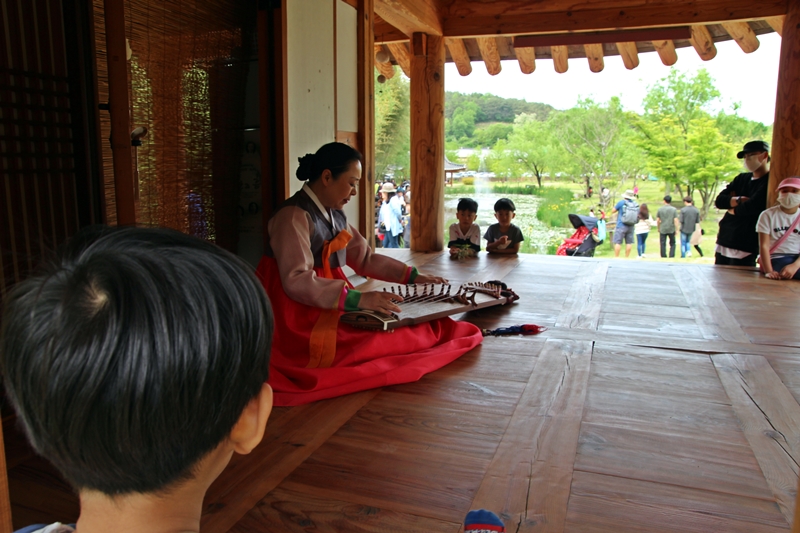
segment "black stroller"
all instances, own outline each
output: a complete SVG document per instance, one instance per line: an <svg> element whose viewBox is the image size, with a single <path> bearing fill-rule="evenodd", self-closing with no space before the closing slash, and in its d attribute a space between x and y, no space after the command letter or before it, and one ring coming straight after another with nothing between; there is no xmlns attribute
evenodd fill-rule
<svg viewBox="0 0 800 533"><path fill-rule="evenodd" d="M576 230L571 237L567 238L557 249L556 255L572 256L593 257L596 246L603 242L598 230L599 221L596 217L585 216L574 214L568 214L570 221Z"/></svg>

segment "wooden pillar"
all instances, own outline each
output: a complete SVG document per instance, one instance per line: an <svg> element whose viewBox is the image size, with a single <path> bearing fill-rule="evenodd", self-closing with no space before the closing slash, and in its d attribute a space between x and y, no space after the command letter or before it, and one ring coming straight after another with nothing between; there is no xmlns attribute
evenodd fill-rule
<svg viewBox="0 0 800 533"><path fill-rule="evenodd" d="M796 2L789 2L787 15L784 22L781 48L771 157L772 161L769 186L768 206L774 205L777 197L776 188L782 179L800 174L800 4Z"/></svg>
<svg viewBox="0 0 800 533"><path fill-rule="evenodd" d="M286 5L275 2L259 2L257 15L258 35L258 63L260 142L263 216L263 237L267 239L267 224L275 208L289 196L288 150L287 85Z"/></svg>
<svg viewBox="0 0 800 533"><path fill-rule="evenodd" d="M374 0L357 0L357 57L358 127L357 138L358 148L363 157L362 166L362 178L360 182L358 194L359 202L359 213L358 230L368 241L373 249L375 244L374 218L375 214L374 189L375 177L374 128L374 39L373 27Z"/></svg>
<svg viewBox="0 0 800 533"><path fill-rule="evenodd" d="M411 250L424 252L441 251L444 245L444 102L445 98L444 83L444 68L445 56L444 41L442 37L418 33L414 33L411 40L412 55L410 96L411 100L411 126L410 131L411 153Z"/></svg>
<svg viewBox="0 0 800 533"><path fill-rule="evenodd" d="M107 52L109 96L109 109L111 121L111 135L117 216L117 225L132 225L136 223L136 201L138 194L138 184L134 184L131 139L130 117L128 68L125 35L125 17L123 0L105 0L104 4Z"/></svg>

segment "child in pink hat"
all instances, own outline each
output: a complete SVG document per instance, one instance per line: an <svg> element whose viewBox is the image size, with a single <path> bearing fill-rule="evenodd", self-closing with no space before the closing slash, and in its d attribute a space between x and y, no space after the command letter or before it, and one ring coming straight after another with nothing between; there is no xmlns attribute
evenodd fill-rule
<svg viewBox="0 0 800 533"><path fill-rule="evenodd" d="M777 189L778 193L777 205L763 211L759 217L756 229L759 235L760 266L766 277L770 279L800 279L800 216L800 177L792 177L782 180Z"/></svg>

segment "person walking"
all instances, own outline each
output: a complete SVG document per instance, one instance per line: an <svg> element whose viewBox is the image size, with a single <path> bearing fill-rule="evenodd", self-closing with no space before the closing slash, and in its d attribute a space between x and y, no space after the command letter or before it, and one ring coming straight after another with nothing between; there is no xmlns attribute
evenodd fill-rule
<svg viewBox="0 0 800 533"><path fill-rule="evenodd" d="M672 199L670 195L666 195L663 199L664 205L661 206L657 212L656 220L660 236L660 253L662 258L667 257L666 250L666 243L669 239L669 258L675 258L675 236L676 228L679 223L677 216L677 209L671 205Z"/></svg>
<svg viewBox="0 0 800 533"><path fill-rule="evenodd" d="M700 222L700 211L693 205L693 200L691 196L684 197L684 207L680 210L679 217L681 240L681 259L691 255L691 244L692 236L697 226Z"/></svg>

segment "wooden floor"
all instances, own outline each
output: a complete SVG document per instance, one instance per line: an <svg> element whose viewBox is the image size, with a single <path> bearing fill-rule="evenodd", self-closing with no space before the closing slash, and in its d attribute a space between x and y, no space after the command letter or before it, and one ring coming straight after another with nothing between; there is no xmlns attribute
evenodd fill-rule
<svg viewBox="0 0 800 533"><path fill-rule="evenodd" d="M708 266L533 256L487 257L459 262L438 254L416 254L400 250L393 254L418 266L424 272L442 274L454 282L502 279L522 296L515 305L470 313L461 318L487 328L534 322L550 329L537 337L486 338L483 344L446 367L411 384L388 387L300 407L275 409L264 442L250 455L236 458L208 492L202 527L204 532L457 532L467 510L482 507L497 511L510 531L529 532L760 532L787 531L792 520L800 456L800 338L795 329L800 322L800 283L769 281L752 271ZM9 467L12 501L33 490L30 474Z"/></svg>

